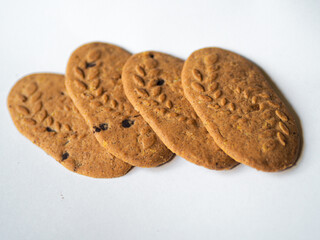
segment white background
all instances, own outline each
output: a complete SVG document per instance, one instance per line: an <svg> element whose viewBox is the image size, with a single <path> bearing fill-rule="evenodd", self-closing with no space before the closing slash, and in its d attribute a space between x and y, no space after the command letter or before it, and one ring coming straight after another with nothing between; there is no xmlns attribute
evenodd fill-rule
<svg viewBox="0 0 320 240"><path fill-rule="evenodd" d="M320 1L305 0L301 1L175 1L171 0L143 1L43 1L21 1L1 0L0 9L0 177L0 239L100 239L266 239L312 239L320 239L320 97ZM190 163L179 157L162 167L151 169L134 169L125 176L117 179L94 179L69 172L18 132L11 121L6 105L6 99L10 89L19 78L34 72L50 72L63 73L69 56L75 48L89 41L103 41L117 44L134 53L146 50L163 51L185 59L194 50L208 46L219 46L239 53L254 61L267 72L298 114L303 128L304 146L297 166L281 173L264 173L242 165L230 171L221 172L211 171Z"/></svg>

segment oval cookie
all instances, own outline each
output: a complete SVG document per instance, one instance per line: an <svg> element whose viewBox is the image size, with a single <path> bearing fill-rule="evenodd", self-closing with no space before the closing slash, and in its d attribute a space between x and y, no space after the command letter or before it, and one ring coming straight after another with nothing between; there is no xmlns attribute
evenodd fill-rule
<svg viewBox="0 0 320 240"><path fill-rule="evenodd" d="M218 170L231 168L238 164L223 152L215 143L213 139L209 134L189 103L183 95L183 90L181 84L180 74L183 66L183 61L179 59L166 54L155 52L143 52L132 56L126 63L123 70L123 82L126 95L132 104L141 114L164 143L175 153L195 164L203 166L210 169L214 169ZM194 87L201 92L202 88L201 83Z"/></svg>
<svg viewBox="0 0 320 240"><path fill-rule="evenodd" d="M79 174L99 178L109 178L118 177L124 175L131 169L130 165L116 158L108 153L97 141L67 94L64 84L64 76L56 74L34 74L25 77L18 81L12 89L8 97L8 107L13 121L19 131L31 141L37 145L54 158L61 164L68 169Z"/></svg>
<svg viewBox="0 0 320 240"><path fill-rule="evenodd" d="M90 43L80 47L74 51L69 60L66 72L66 87L73 101L88 124L100 144L112 154L126 162L132 165L142 167L155 167L168 161L173 157L173 153L163 144L137 111L136 112L125 96L123 89L121 75L123 65L130 56L130 53L114 45L103 43Z"/></svg>
<svg viewBox="0 0 320 240"><path fill-rule="evenodd" d="M182 73L182 83L185 95L218 145L230 156L237 161L263 171L277 171L285 169L293 165L296 161L298 154L300 142L300 134L293 116L268 82L267 76L253 63L235 53L217 48L206 48L194 52L185 62ZM204 87L201 92L194 87L199 84Z"/></svg>

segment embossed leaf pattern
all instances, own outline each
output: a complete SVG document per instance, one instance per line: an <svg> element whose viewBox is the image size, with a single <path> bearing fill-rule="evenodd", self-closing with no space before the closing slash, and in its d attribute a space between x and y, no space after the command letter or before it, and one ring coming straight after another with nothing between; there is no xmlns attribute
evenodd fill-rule
<svg viewBox="0 0 320 240"><path fill-rule="evenodd" d="M155 59L152 59L152 64L149 64L145 69L142 65L138 65L134 68L135 74L132 75L133 82L136 86L134 90L137 96L142 99L141 104L148 107L153 107L153 110L155 112L163 117L176 118L180 121L184 121L193 126L197 126L196 125L195 117L185 116L181 113L179 114L173 111L174 107L174 103L169 99L162 89L164 80L160 78L162 71L163 73L162 69L158 68L159 65ZM204 87L199 83L193 87L199 91L204 91ZM182 91L182 88L180 86L176 91ZM160 105L162 106L159 108L154 108L154 107ZM201 78L200 74L198 77ZM178 93L183 94L182 92Z"/></svg>
<svg viewBox="0 0 320 240"><path fill-rule="evenodd" d="M199 100L206 103L208 108L217 110L222 107L226 107L230 112L236 111L236 107L235 103L224 97L222 100L218 101L221 96L223 96L223 92L222 88L219 88L218 79L219 81L219 74L218 72L220 68L217 64L219 64L219 56L216 54L213 55L205 56L203 61L205 66L206 72L208 75L205 80L204 75L199 69L195 68L192 69L192 75L195 81L191 83L191 88L195 91L200 93L198 97ZM273 108L278 108L281 106L279 104L271 100L270 96L267 92L263 92L262 86L258 86L250 87L248 85L247 77L240 79L235 78L233 82L237 85L233 92L237 98L241 98L248 99L252 105L250 108L244 108L238 109L246 114L253 110L264 110L267 106L267 105ZM276 116L281 120L278 124L280 129L282 133L278 132L276 137L280 143L284 146L286 145L284 134L289 136L289 130L284 122L288 121L288 117L284 113L277 109L275 111ZM206 89L213 94L211 98L207 93ZM270 147L265 147L264 151L272 149ZM243 86L247 90L242 91ZM247 76L250 74L245 74L243 75Z"/></svg>

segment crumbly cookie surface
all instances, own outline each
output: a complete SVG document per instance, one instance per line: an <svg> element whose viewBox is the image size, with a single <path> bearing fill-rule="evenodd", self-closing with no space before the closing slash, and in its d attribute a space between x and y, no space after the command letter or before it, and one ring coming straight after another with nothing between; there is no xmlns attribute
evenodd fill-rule
<svg viewBox="0 0 320 240"><path fill-rule="evenodd" d="M182 84L185 95L218 145L230 156L237 161L263 171L277 171L285 169L291 166L296 162L299 150L300 140L300 134L293 116L268 82L267 76L253 63L235 53L217 48L206 48L193 52L185 63L182 72Z"/></svg>
<svg viewBox="0 0 320 240"><path fill-rule="evenodd" d="M123 66L131 54L119 47L109 44L96 42L83 45L74 51L69 60L66 72L66 87L73 101L87 122L100 144L107 149L110 153L132 165L142 167L155 167L168 161L173 157L173 153L160 141L158 137L137 111L136 112L124 94L121 76Z"/></svg>
<svg viewBox="0 0 320 240"><path fill-rule="evenodd" d="M124 175L133 167L108 153L97 141L74 105L65 88L63 75L53 74L33 74L25 77L18 81L12 89L8 97L8 107L13 121L18 130L31 141L37 145L54 158L61 164L68 169L76 173L92 177L101 178L112 178Z"/></svg>
<svg viewBox="0 0 320 240"><path fill-rule="evenodd" d="M182 60L166 54L157 52L150 51L133 55L126 63L123 70L123 82L126 95L132 104L141 114L164 143L175 153L189 161L207 168L219 170L231 168L238 164L228 156L217 146L190 104L183 95L183 90L180 76L183 65Z"/></svg>

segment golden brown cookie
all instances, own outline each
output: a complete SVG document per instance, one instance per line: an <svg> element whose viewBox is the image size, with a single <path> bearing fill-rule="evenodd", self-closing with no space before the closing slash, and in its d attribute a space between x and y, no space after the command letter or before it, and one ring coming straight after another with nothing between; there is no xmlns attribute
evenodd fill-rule
<svg viewBox="0 0 320 240"><path fill-rule="evenodd" d="M300 134L293 116L267 80L267 76L253 63L235 53L217 48L206 48L194 52L185 62L182 73L182 83L185 95L218 145L230 156L237 161L263 171L277 171L285 169L293 165L296 161L298 155L300 142Z"/></svg>
<svg viewBox="0 0 320 240"><path fill-rule="evenodd" d="M159 139L150 127L133 107L127 99L123 90L121 75L123 65L130 56L130 53L114 45L103 43L90 43L80 47L74 51L69 60L66 73L66 87L73 101L89 125L100 144L104 147L111 153L126 162L132 165L142 167L154 167L164 163L172 158L173 154Z"/></svg>
<svg viewBox="0 0 320 240"><path fill-rule="evenodd" d="M182 60L169 55L157 52L143 52L132 56L126 63L122 72L124 88L126 95L131 103L139 112L169 149L189 161L207 168L216 170L229 169L238 164L228 156L217 146L188 101L184 98L180 75L183 65Z"/></svg>
<svg viewBox="0 0 320 240"><path fill-rule="evenodd" d="M70 170L83 175L99 178L111 178L125 175L131 168L131 166L109 154L97 141L67 94L64 84L64 76L56 74L33 74L23 78L16 83L12 89L8 97L8 107L14 123L19 131L31 141L40 147L65 167Z"/></svg>

